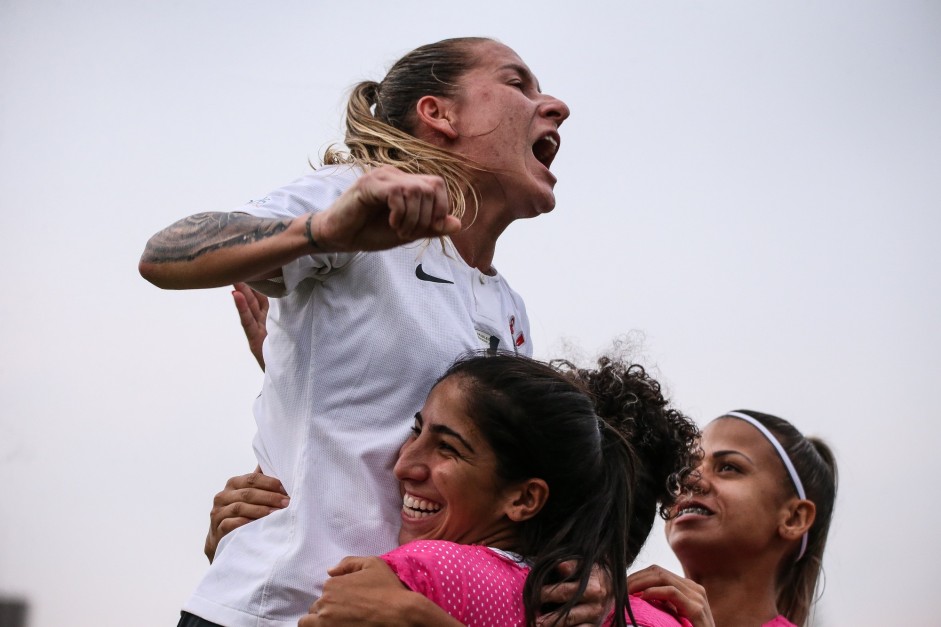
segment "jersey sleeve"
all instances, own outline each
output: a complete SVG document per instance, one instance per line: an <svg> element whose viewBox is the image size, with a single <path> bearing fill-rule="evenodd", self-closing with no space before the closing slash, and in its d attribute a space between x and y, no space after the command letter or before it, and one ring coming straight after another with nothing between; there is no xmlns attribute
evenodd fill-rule
<svg viewBox="0 0 941 627"><path fill-rule="evenodd" d="M415 550L409 547L402 547L381 556L404 585L411 590L428 598L443 608L443 599L435 598L434 571L437 564L437 558L430 554Z"/></svg>
<svg viewBox="0 0 941 627"><path fill-rule="evenodd" d="M694 627L685 617L680 617L670 612L667 605L656 602L650 602L643 599L638 595L631 595L628 599L637 627ZM613 611L604 622L605 627L613 625ZM630 624L629 615L625 612L625 617Z"/></svg>
<svg viewBox="0 0 941 627"><path fill-rule="evenodd" d="M418 540L402 546L382 557L408 588L425 596L461 623L470 627L482 627L490 625L525 626L525 611L521 595L529 569L498 555L486 547L471 545L462 545L444 541L430 541Z"/></svg>
<svg viewBox="0 0 941 627"><path fill-rule="evenodd" d="M359 171L352 166L334 166L324 168L306 175L285 186L277 189L262 198L250 201L232 211L263 218L290 219L309 213L317 213L330 207L357 178ZM299 283L308 278L324 279L333 271L348 264L358 253L327 253L306 255L291 262L282 267L282 276L272 280L252 282L252 287L270 296L279 297L294 290Z"/></svg>

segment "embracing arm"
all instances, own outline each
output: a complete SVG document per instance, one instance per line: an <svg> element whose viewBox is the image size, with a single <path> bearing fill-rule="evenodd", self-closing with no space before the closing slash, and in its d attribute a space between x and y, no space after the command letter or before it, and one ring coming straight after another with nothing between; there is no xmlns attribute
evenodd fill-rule
<svg viewBox="0 0 941 627"><path fill-rule="evenodd" d="M269 302L267 297L257 292L244 283L235 283L233 287L232 295L239 317L242 328L248 342L250 351L263 371L265 370L265 365L263 353L263 345L267 335L267 318L269 307Z"/></svg>
<svg viewBox="0 0 941 627"><path fill-rule="evenodd" d="M300 620L299 627L318 627L334 625L386 625L426 627L453 627L462 625L428 598L405 587L382 559L373 557L347 557L328 571L330 577L325 584L322 597L310 607L310 614ZM210 515L211 523L205 546L205 552L211 563L221 537L242 525L265 516L288 505L289 499L278 479L262 474L259 467L254 473L231 478L223 490L216 495Z"/></svg>
<svg viewBox="0 0 941 627"><path fill-rule="evenodd" d="M290 500L280 481L275 478L264 475L259 467L252 473L230 478L223 489L215 496L210 514L210 528L205 541L204 551L209 561L213 561L220 540L230 532L254 520L260 519L277 510L287 507Z"/></svg>
<svg viewBox="0 0 941 627"><path fill-rule="evenodd" d="M540 615L537 619L537 627L567 627L600 625L611 612L613 605L613 599L610 580L603 570L594 565L587 587L578 602L563 620L557 610ZM576 597L578 590L578 582L564 582L576 572L577 563L572 561L561 562L557 570L563 583L546 585L541 591L540 599L543 604L562 605Z"/></svg>
<svg viewBox="0 0 941 627"><path fill-rule="evenodd" d="M711 610L705 588L693 581L675 574L657 565L653 565L628 576L628 591L632 594L639 594L644 600L664 602L674 609L676 614L687 619L695 627L715 627L715 623Z"/></svg>
<svg viewBox="0 0 941 627"><path fill-rule="evenodd" d="M419 627L458 627L462 624L424 596L407 589L384 561L377 557L348 557L327 572L331 576L324 585L323 596L311 606L309 614L300 620L299 627L321 627L340 625Z"/></svg>
<svg viewBox="0 0 941 627"><path fill-rule="evenodd" d="M460 229L460 220L449 215L450 206L444 181L439 177L406 173L390 166L383 166L364 173L329 207L323 211L290 219L261 218L242 213L200 213L177 222L156 234L148 242L139 265L142 276L161 288L176 289L216 287L235 282L274 276L283 265L306 254L382 250L422 238L448 235Z"/></svg>

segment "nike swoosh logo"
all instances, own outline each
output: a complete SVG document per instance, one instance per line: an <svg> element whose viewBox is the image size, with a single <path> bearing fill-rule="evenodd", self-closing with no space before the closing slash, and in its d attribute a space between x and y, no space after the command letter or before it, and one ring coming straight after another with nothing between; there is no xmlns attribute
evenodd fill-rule
<svg viewBox="0 0 941 627"><path fill-rule="evenodd" d="M454 284L453 281L448 280L430 275L425 272L422 267L422 264L418 264L415 271L415 274L417 278L423 281L446 284Z"/></svg>

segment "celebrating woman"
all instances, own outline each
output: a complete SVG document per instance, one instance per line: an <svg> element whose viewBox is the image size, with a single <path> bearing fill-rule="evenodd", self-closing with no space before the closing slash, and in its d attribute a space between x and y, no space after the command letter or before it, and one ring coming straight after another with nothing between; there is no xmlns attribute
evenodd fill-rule
<svg viewBox="0 0 941 627"><path fill-rule="evenodd" d="M253 446L262 471L280 480L291 495L290 505L225 537L200 587L185 605L184 625L292 626L320 593L327 568L349 554L380 554L394 547L399 507L389 469L408 430L400 417L415 414L432 382L459 353L478 348L514 350L529 356L532 346L524 303L492 266L497 240L509 223L553 210L555 176L548 170L560 146L559 127L570 113L565 103L542 92L534 75L513 50L493 40L465 37L422 46L399 59L381 82L364 81L354 87L347 110L346 152L328 150L323 168L230 213L201 213L173 224L150 239L140 262L140 273L158 286L174 289L212 287L246 279L273 296L265 352L266 376L254 409L258 430Z"/></svg>

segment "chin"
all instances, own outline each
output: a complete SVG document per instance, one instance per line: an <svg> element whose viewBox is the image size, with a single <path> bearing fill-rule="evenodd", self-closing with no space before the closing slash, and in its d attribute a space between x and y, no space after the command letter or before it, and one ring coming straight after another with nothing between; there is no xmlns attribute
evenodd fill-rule
<svg viewBox="0 0 941 627"><path fill-rule="evenodd" d="M525 204L520 205L528 208L522 217L526 218L530 218L549 213L555 209L556 205L556 197L552 190L542 190L530 196Z"/></svg>
<svg viewBox="0 0 941 627"><path fill-rule="evenodd" d="M537 202L541 207L541 213L547 213L552 211L556 205L556 197L554 189L554 183L546 189L541 190L540 196Z"/></svg>
<svg viewBox="0 0 941 627"><path fill-rule="evenodd" d="M525 179L517 179L513 181L503 181L501 185L504 192L504 200L508 208L515 213L515 219L525 219L551 212L556 207L556 196L554 190L555 181L541 180L535 177L529 177Z"/></svg>
<svg viewBox="0 0 941 627"><path fill-rule="evenodd" d="M556 205L554 194L548 201L537 204L533 207L533 211L531 217L533 217L549 213L553 211Z"/></svg>

